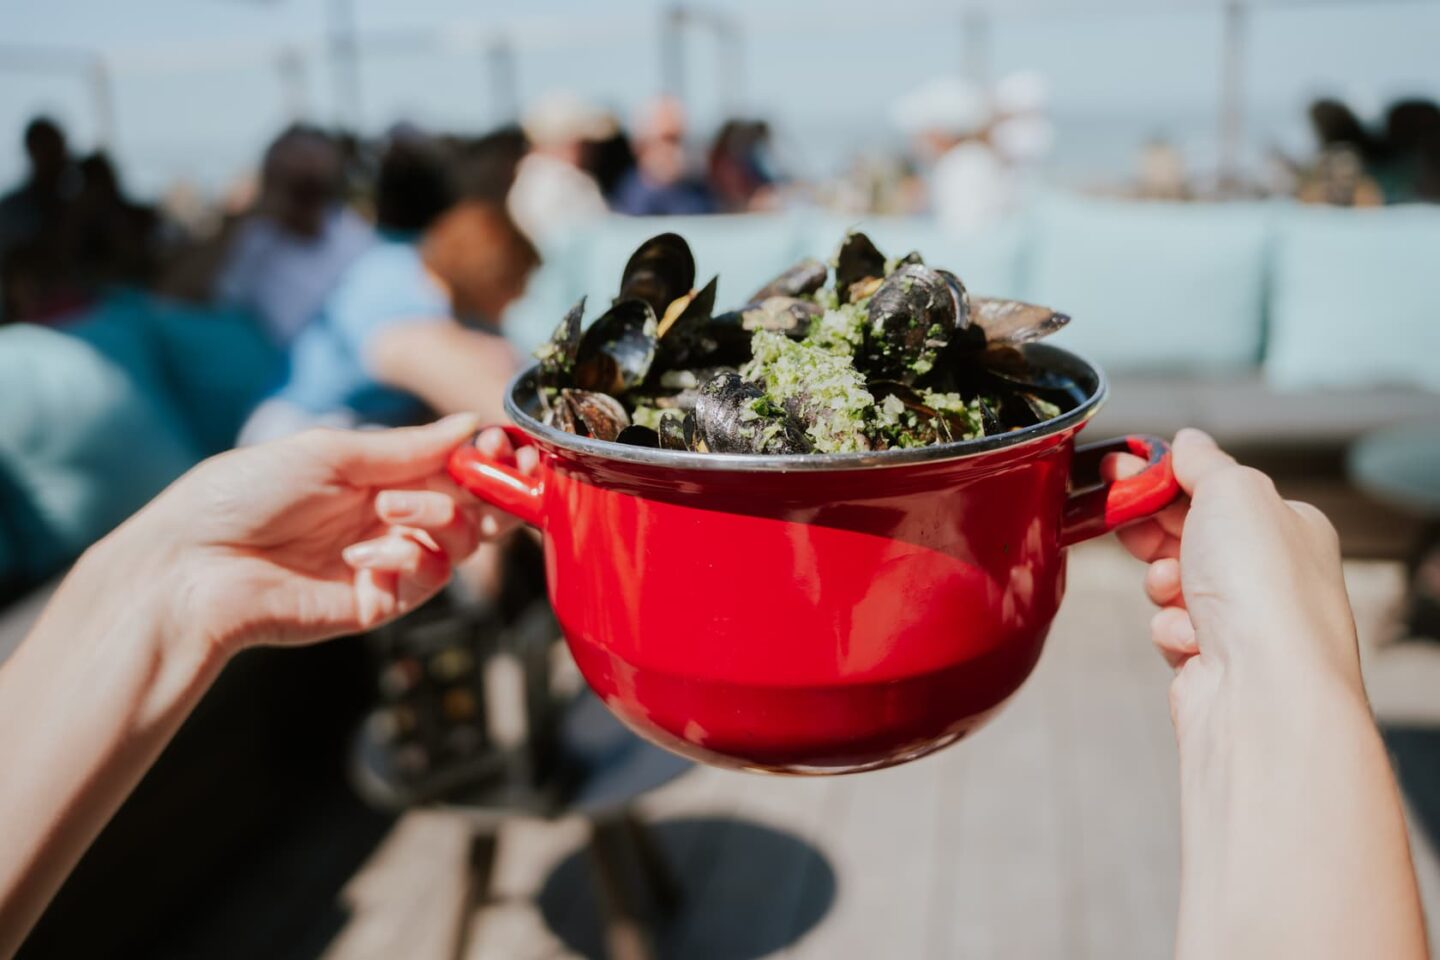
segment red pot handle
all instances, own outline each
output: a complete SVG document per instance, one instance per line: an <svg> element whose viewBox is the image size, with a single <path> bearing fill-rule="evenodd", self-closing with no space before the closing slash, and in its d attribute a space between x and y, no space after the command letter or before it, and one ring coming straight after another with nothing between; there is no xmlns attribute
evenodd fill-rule
<svg viewBox="0 0 1440 960"><path fill-rule="evenodd" d="M452 452L446 469L454 481L473 495L533 526L541 526L543 516L542 499L544 483L542 478L524 476L512 467L497 462L483 455L472 443L463 444ZM517 448L533 443L528 435L514 427L506 426L502 428Z"/></svg>
<svg viewBox="0 0 1440 960"><path fill-rule="evenodd" d="M1182 494L1173 472L1169 445L1159 438L1142 435L1133 435L1076 448L1072 465L1072 491L1064 509L1061 539L1064 546L1092 538L1156 513L1177 499ZM1138 474L1110 483L1100 480L1100 466L1106 454L1127 452L1146 459L1148 465Z"/></svg>

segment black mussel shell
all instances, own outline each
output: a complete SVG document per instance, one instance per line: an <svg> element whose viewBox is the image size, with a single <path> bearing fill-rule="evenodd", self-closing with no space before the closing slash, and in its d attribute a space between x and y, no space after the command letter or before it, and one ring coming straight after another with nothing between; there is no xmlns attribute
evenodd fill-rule
<svg viewBox="0 0 1440 960"><path fill-rule="evenodd" d="M616 442L631 445L656 448L661 447L660 436L654 429L638 424L631 424L619 432L615 438Z"/></svg>
<svg viewBox="0 0 1440 960"><path fill-rule="evenodd" d="M865 234L857 231L847 233L837 253L835 263L835 287L841 303L852 302L852 288L885 276L885 257Z"/></svg>
<svg viewBox="0 0 1440 960"><path fill-rule="evenodd" d="M968 308L963 288L955 281L923 265L911 264L895 269L878 288L869 302L863 363L873 378L911 383L932 370L939 355L948 345L956 332L966 326Z"/></svg>
<svg viewBox="0 0 1440 960"><path fill-rule="evenodd" d="M586 298L582 298L569 310L550 338L537 353L539 360L539 379L542 384L548 386L560 386L567 382L574 366L580 339L580 333Z"/></svg>
<svg viewBox="0 0 1440 960"><path fill-rule="evenodd" d="M661 416L657 433L659 446L664 449L687 450L689 446L685 435L684 420L681 416L667 413Z"/></svg>
<svg viewBox="0 0 1440 960"><path fill-rule="evenodd" d="M606 441L614 441L624 429L630 426L629 416L618 400L608 394L583 390L567 389L561 391L557 409L556 426L582 436L587 436Z"/></svg>
<svg viewBox="0 0 1440 960"><path fill-rule="evenodd" d="M1022 351L1013 347L991 346L978 355L979 370L970 377L979 390L1000 393L1026 393L1058 406L1063 412L1074 408L1086 400L1086 392L1072 379L1056 372L1039 368L1030 363Z"/></svg>
<svg viewBox="0 0 1440 960"><path fill-rule="evenodd" d="M676 233L664 233L646 240L632 255L624 268L618 300L636 298L648 303L657 318L663 317L671 302L691 291L695 280L695 261L687 242Z"/></svg>
<svg viewBox="0 0 1440 960"><path fill-rule="evenodd" d="M577 350L572 380L575 388L620 395L642 382L649 373L657 349L655 315L647 303L640 300L621 300L594 322L582 335Z"/></svg>
<svg viewBox="0 0 1440 960"><path fill-rule="evenodd" d="M815 258L807 258L792 266L753 294L748 300L753 303L762 301L772 297L799 297L815 293L823 286L828 278L828 266Z"/></svg>
<svg viewBox="0 0 1440 960"><path fill-rule="evenodd" d="M693 413L697 432L706 449L719 453L787 454L808 452L813 448L802 426L781 410L756 410L756 402L764 397L763 390L732 373L717 375L704 385Z"/></svg>
<svg viewBox="0 0 1440 960"><path fill-rule="evenodd" d="M1070 319L1068 315L1054 311L1047 307L1011 300L983 297L975 297L970 300L972 322L982 331L986 344L1017 344L1034 341L1049 335L1067 324Z"/></svg>
<svg viewBox="0 0 1440 960"><path fill-rule="evenodd" d="M657 325L658 348L653 371L660 372L688 367L704 362L707 356L715 352L717 346L711 332L718 277L714 277L701 289L686 298L683 309L668 315Z"/></svg>
<svg viewBox="0 0 1440 960"><path fill-rule="evenodd" d="M686 449L699 452L707 452L697 424L694 408L686 412L682 422L682 434Z"/></svg>

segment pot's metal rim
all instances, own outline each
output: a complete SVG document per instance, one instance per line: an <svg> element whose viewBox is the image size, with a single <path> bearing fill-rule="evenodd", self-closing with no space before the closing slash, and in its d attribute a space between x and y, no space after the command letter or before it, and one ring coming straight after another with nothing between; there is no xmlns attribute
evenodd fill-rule
<svg viewBox="0 0 1440 960"><path fill-rule="evenodd" d="M1047 344L1027 344L1022 348L1026 354L1064 372L1081 374L1093 380L1094 386L1086 400L1057 418L1004 434L926 447L855 453L766 455L702 453L635 446L582 437L546 425L523 409L517 398L524 390L533 394L532 379L538 365L529 366L510 381L504 403L506 412L520 429L549 445L586 457L672 469L731 472L823 472L897 467L961 459L1000 450L1037 444L1049 437L1079 428L1096 414L1108 396L1109 384L1101 368L1074 352Z"/></svg>

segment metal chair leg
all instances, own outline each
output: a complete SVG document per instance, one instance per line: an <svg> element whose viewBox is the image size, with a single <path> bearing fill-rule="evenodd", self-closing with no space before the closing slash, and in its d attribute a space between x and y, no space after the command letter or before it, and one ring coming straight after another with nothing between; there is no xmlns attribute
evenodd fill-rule
<svg viewBox="0 0 1440 960"><path fill-rule="evenodd" d="M471 928L475 913L484 900L489 890L491 873L495 860L497 836L494 832L481 830L472 834L467 855L467 867L463 895L453 942L452 960L465 960L468 953Z"/></svg>
<svg viewBox="0 0 1440 960"><path fill-rule="evenodd" d="M656 960L652 934L624 881L625 866L622 853L625 829L622 824L614 820L598 820L593 822L589 851L602 919L607 960Z"/></svg>
<svg viewBox="0 0 1440 960"><path fill-rule="evenodd" d="M622 815L622 823L648 885L650 894L660 915L666 918L673 916L681 905L684 892L668 858L650 828L633 808L627 808Z"/></svg>

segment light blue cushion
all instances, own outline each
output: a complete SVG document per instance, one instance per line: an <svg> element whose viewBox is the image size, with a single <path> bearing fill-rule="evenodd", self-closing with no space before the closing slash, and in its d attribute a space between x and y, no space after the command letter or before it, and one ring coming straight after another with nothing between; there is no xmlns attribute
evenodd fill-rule
<svg viewBox="0 0 1440 960"><path fill-rule="evenodd" d="M1033 243L1028 259L1025 298L1072 315L1072 324L1053 338L1057 345L1075 349L1110 371L1227 372L1255 366L1260 360L1263 338L1266 259L1272 213L1268 206L1252 204L1181 204L1049 196L1033 208Z"/></svg>
<svg viewBox="0 0 1440 960"><path fill-rule="evenodd" d="M1293 209L1282 218L1277 244L1270 342L1264 367L1267 381L1280 388L1358 387L1397 383L1440 389L1440 220L1440 209L1415 207L1377 210Z"/></svg>
<svg viewBox="0 0 1440 960"><path fill-rule="evenodd" d="M1017 298L1021 289L1021 256L1026 225L1025 219L1017 216L977 236L956 237L931 219L914 217L846 217L838 215L817 215L808 224L806 253L828 261L835 253L845 233L851 229L862 230L888 257L897 257L913 251L919 252L927 264L947 269L954 273L973 294Z"/></svg>
<svg viewBox="0 0 1440 960"><path fill-rule="evenodd" d="M163 376L163 388L181 414L199 453L208 456L231 447L246 417L281 381L285 363L285 355L268 340L252 317L238 310L200 307L144 297L128 313L144 321Z"/></svg>
<svg viewBox="0 0 1440 960"><path fill-rule="evenodd" d="M75 556L144 503L198 459L175 410L145 387L160 380L160 371L140 325L119 323L100 314L63 332L24 324L0 328L0 469L16 488L8 495L25 501L18 505L39 521L23 532L27 541L17 545L28 575L41 577Z"/></svg>

